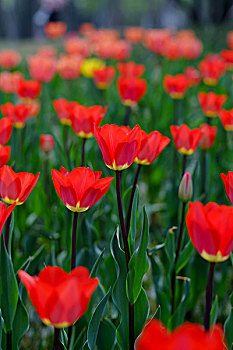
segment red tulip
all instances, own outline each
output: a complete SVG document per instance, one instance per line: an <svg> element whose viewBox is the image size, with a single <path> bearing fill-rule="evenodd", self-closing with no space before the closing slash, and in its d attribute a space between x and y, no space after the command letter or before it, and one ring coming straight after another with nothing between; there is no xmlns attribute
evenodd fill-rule
<svg viewBox="0 0 233 350"><path fill-rule="evenodd" d="M145 131L141 130L141 142L139 151L137 157L135 158L135 162L139 164L146 165L150 165L157 157L163 150L168 144L170 141L169 137L164 136L158 131L154 131L149 134L148 135Z"/></svg>
<svg viewBox="0 0 233 350"><path fill-rule="evenodd" d="M93 171L89 168L81 167L73 169L70 173L62 166L60 171L52 169L52 179L56 190L59 196L65 205L68 209L74 212L83 212L87 210L97 202L101 199L108 190L113 179L113 177L100 178L102 172L97 171Z"/></svg>
<svg viewBox="0 0 233 350"><path fill-rule="evenodd" d="M144 28L140 27L132 26L128 26L124 31L124 37L132 43L135 44L137 44L141 42L143 38L144 34Z"/></svg>
<svg viewBox="0 0 233 350"><path fill-rule="evenodd" d="M61 78L69 80L77 79L80 75L80 70L82 58L78 57L80 56L70 55L63 55L65 54L61 55L57 63L57 71Z"/></svg>
<svg viewBox="0 0 233 350"><path fill-rule="evenodd" d="M27 81L22 79L19 84L17 93L19 97L24 98L34 99L38 97L41 91L41 83L37 81L31 80Z"/></svg>
<svg viewBox="0 0 233 350"><path fill-rule="evenodd" d="M1 167L9 161L11 153L11 147L9 146L1 146L0 149L0 167Z"/></svg>
<svg viewBox="0 0 233 350"><path fill-rule="evenodd" d="M199 69L203 77L203 80L206 85L215 86L218 82L219 79L226 71L227 66L223 58L222 58L217 54L209 54L201 61L199 65Z"/></svg>
<svg viewBox="0 0 233 350"><path fill-rule="evenodd" d="M233 173L232 171L228 171L227 175L226 175L223 173L220 174L225 186L225 190L228 197L232 204L233 204Z"/></svg>
<svg viewBox="0 0 233 350"><path fill-rule="evenodd" d="M193 67L191 66L190 66L185 69L184 73L189 82L189 86L195 86L199 85L200 81L201 81L201 77L200 72Z"/></svg>
<svg viewBox="0 0 233 350"><path fill-rule="evenodd" d="M143 64L137 64L133 61L130 61L126 63L118 63L117 67L120 75L124 77L140 78L143 74L145 71L145 65Z"/></svg>
<svg viewBox="0 0 233 350"><path fill-rule="evenodd" d="M24 172L15 173L12 168L7 165L3 165L0 170L0 196L5 202L9 204L16 203L16 205L20 205L24 203L28 197L38 180L40 172L39 171L35 177L32 173Z"/></svg>
<svg viewBox="0 0 233 350"><path fill-rule="evenodd" d="M48 134L41 134L40 137L40 148L43 152L47 154L51 152L53 150L54 146L54 137L52 135Z"/></svg>
<svg viewBox="0 0 233 350"><path fill-rule="evenodd" d="M183 324L170 333L165 327L159 320L153 319L146 325L143 331L139 337L136 344L136 350L152 350L156 349L167 350L192 350L203 349L208 348L208 350L227 350L224 342L224 333L220 325L214 325L210 331L206 332L202 326L198 324L186 323Z"/></svg>
<svg viewBox="0 0 233 350"><path fill-rule="evenodd" d="M51 39L56 39L60 38L65 35L67 29L67 25L63 22L59 22L59 21L57 22L49 22L45 25L44 30L47 37Z"/></svg>
<svg viewBox="0 0 233 350"><path fill-rule="evenodd" d="M233 207L218 204L211 202L205 205L199 202L189 202L189 208L186 220L188 232L191 240L194 246L203 258L211 262L219 262L227 260L231 253L233 246Z"/></svg>
<svg viewBox="0 0 233 350"><path fill-rule="evenodd" d="M43 82L47 82L51 81L54 76L56 72L56 62L55 58L48 57L41 55L37 54L37 55L29 57L28 60L28 64L29 72L32 78L39 81Z"/></svg>
<svg viewBox="0 0 233 350"><path fill-rule="evenodd" d="M71 112L74 108L75 107L79 105L78 102L74 101L72 101L70 102L63 98L59 98L61 99L53 100L53 105L55 110L57 114L57 116L61 123L65 125L71 125L71 121L70 116L71 118Z"/></svg>
<svg viewBox="0 0 233 350"><path fill-rule="evenodd" d="M219 114L219 117L222 123L225 130L228 131L233 131L233 109L229 110L221 110Z"/></svg>
<svg viewBox="0 0 233 350"><path fill-rule="evenodd" d="M4 225L7 219L10 215L14 208L16 204L15 203L11 205L7 208L6 209L6 204L0 201L0 235L1 235L3 228Z"/></svg>
<svg viewBox="0 0 233 350"><path fill-rule="evenodd" d="M11 136L12 130L12 120L10 118L6 117L0 119L0 145L3 145L8 142Z"/></svg>
<svg viewBox="0 0 233 350"><path fill-rule="evenodd" d="M9 118L12 120L14 128L23 128L25 125L27 120L32 116L31 113L31 108L29 104L23 103L16 105L14 105L10 102L7 103L2 105L1 106L1 111L4 116Z"/></svg>
<svg viewBox="0 0 233 350"><path fill-rule="evenodd" d="M15 93L17 92L19 83L23 77L22 73L17 71L13 72L4 71L0 73L0 88L3 92L8 93Z"/></svg>
<svg viewBox="0 0 233 350"><path fill-rule="evenodd" d="M84 58L88 57L91 53L91 49L90 44L86 39L74 36L72 36L65 39L64 46L66 52L70 55L75 55Z"/></svg>
<svg viewBox="0 0 233 350"><path fill-rule="evenodd" d="M104 89L108 88L111 83L113 82L115 75L115 69L113 66L110 66L102 68L94 71L93 79L96 86L100 89Z"/></svg>
<svg viewBox="0 0 233 350"><path fill-rule="evenodd" d="M140 148L141 138L140 128L137 124L131 131L129 127L106 124L102 127L94 127L94 133L102 153L104 161L107 167L114 170L123 170L129 167L134 161L138 154Z"/></svg>
<svg viewBox="0 0 233 350"><path fill-rule="evenodd" d="M189 85L189 81L187 78L184 74L179 74L175 76L169 75L165 75L165 76L163 80L163 85L165 90L169 96L175 99L182 99L184 96L190 84Z"/></svg>
<svg viewBox="0 0 233 350"><path fill-rule="evenodd" d="M57 328L63 328L74 324L86 311L92 295L97 287L98 285L98 278L90 278L88 269L84 267L78 267L67 273L58 266L47 266L40 272L39 276L31 276L21 269L18 273L21 280L27 290L29 297L39 316L45 325L52 325Z"/></svg>
<svg viewBox="0 0 233 350"><path fill-rule="evenodd" d="M224 60L226 64L228 70L232 70L233 68L233 50L226 50L226 49L221 51L221 56Z"/></svg>
<svg viewBox="0 0 233 350"><path fill-rule="evenodd" d="M70 119L72 124L71 125L73 129L78 136L85 138L89 138L93 136L94 134L94 125L98 126L101 122L102 121L107 110L107 107L97 106L86 107L84 106L79 105L74 107L71 113Z"/></svg>
<svg viewBox="0 0 233 350"><path fill-rule="evenodd" d="M198 145L202 135L201 130L197 128L193 129L191 129L185 124L180 125L182 126L176 126L174 125L170 126L171 133L174 140L175 146L180 153L183 154L190 155L194 153Z"/></svg>
<svg viewBox="0 0 233 350"><path fill-rule="evenodd" d="M210 149L215 141L217 132L217 127L215 126L211 126L208 124L201 124L200 129L202 133L202 135L199 144L201 148L206 150Z"/></svg>
<svg viewBox="0 0 233 350"><path fill-rule="evenodd" d="M6 49L0 51L0 66L4 69L10 69L14 68L19 64L21 60L21 56L19 52L14 50L6 50Z"/></svg>
<svg viewBox="0 0 233 350"><path fill-rule="evenodd" d="M131 77L130 78L120 77L117 81L117 87L122 103L127 106L132 106L137 104L142 98L145 94L147 90L147 84L146 80L142 79L139 79Z"/></svg>
<svg viewBox="0 0 233 350"><path fill-rule="evenodd" d="M216 117L219 113L220 111L227 99L227 95L223 94L224 95L218 95L213 92L206 93L204 92L199 92L198 95L199 102L202 110L203 114L208 117Z"/></svg>

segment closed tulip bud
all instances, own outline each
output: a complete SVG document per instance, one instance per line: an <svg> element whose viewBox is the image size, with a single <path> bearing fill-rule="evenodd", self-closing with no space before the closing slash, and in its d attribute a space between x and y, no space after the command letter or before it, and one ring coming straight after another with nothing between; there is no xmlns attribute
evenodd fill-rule
<svg viewBox="0 0 233 350"><path fill-rule="evenodd" d="M182 202L186 202L190 200L192 198L193 192L193 187L191 175L189 172L185 172L185 174L184 174L179 187L179 191L178 194L179 198Z"/></svg>
<svg viewBox="0 0 233 350"><path fill-rule="evenodd" d="M41 134L40 137L40 147L41 151L42 151L47 154L51 152L53 150L54 146L54 137L52 135L48 134Z"/></svg>

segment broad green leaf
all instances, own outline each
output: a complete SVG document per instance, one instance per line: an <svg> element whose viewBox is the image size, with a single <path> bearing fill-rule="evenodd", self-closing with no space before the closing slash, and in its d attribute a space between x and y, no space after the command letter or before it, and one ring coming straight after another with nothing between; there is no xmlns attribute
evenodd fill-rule
<svg viewBox="0 0 233 350"><path fill-rule="evenodd" d="M101 320L98 333L97 342L97 346L98 350L112 350L116 342L116 331L115 327L111 321L107 319L103 319L105 320Z"/></svg>
<svg viewBox="0 0 233 350"><path fill-rule="evenodd" d="M143 328L149 316L150 307L148 298L144 289L142 287L139 295L135 304L134 323L134 333L135 339L137 338L142 331Z"/></svg>
<svg viewBox="0 0 233 350"><path fill-rule="evenodd" d="M100 322L104 315L106 310L106 308L110 293L110 289L108 292L103 298L97 306L94 312L88 327L87 336L88 345L90 350L94 350L95 349L96 341L98 333Z"/></svg>
<svg viewBox="0 0 233 350"><path fill-rule="evenodd" d="M9 238L8 251L10 256L11 256L12 240L13 233L14 227L14 212L12 212L9 218L10 218L11 222L10 220L9 236Z"/></svg>
<svg viewBox="0 0 233 350"><path fill-rule="evenodd" d="M138 297L142 287L142 279L144 275L147 271L149 267L148 259L147 254L147 248L149 237L149 229L147 213L144 207L143 213L144 213L143 223L140 242L139 246L132 256L129 263L129 271L127 277L127 295L129 300L131 304L135 303Z"/></svg>
<svg viewBox="0 0 233 350"><path fill-rule="evenodd" d="M18 300L18 287L14 271L12 262L8 253L6 249L4 239L4 235L1 235L0 243L0 303L3 317L4 321L4 327L7 332L11 331L13 327L13 321L15 316Z"/></svg>
<svg viewBox="0 0 233 350"><path fill-rule="evenodd" d="M2 317L2 313L0 308L0 350L2 347L2 337L3 331L4 321Z"/></svg>
<svg viewBox="0 0 233 350"><path fill-rule="evenodd" d="M233 311L233 292L230 297L231 303L231 311L226 320L224 325L224 329L227 342L229 349L231 349L233 345Z"/></svg>
<svg viewBox="0 0 233 350"><path fill-rule="evenodd" d="M161 249L165 247L165 243L162 243L157 245L153 248L152 249L148 249L148 255L151 255Z"/></svg>
<svg viewBox="0 0 233 350"><path fill-rule="evenodd" d="M16 350L21 347L20 346L20 342L25 333L28 331L29 327L29 316L27 311L21 299L19 297L15 317L13 323L13 329L12 346L12 350Z"/></svg>
<svg viewBox="0 0 233 350"><path fill-rule="evenodd" d="M216 322L218 314L218 296L216 295L214 302L211 309L210 318L210 325L214 325Z"/></svg>
<svg viewBox="0 0 233 350"><path fill-rule="evenodd" d="M130 225L129 240L131 247L131 255L134 251L135 247L135 242L137 231L137 212L139 199L139 195L138 186L137 186L135 191L133 200L131 216Z"/></svg>
<svg viewBox="0 0 233 350"><path fill-rule="evenodd" d="M193 251L193 245L191 241L189 241L184 248L180 254L178 259L176 263L176 274L180 272L186 265Z"/></svg>
<svg viewBox="0 0 233 350"><path fill-rule="evenodd" d="M123 250L121 249L119 239L119 227L118 227L112 238L111 243L111 253L114 259L117 276L116 281L113 287L112 295L113 301L120 313L120 321L119 325L117 329L117 337L119 345L122 349L129 349L129 329L128 325L129 321L128 310L128 303L126 291L126 282L127 272L125 254Z"/></svg>
<svg viewBox="0 0 233 350"><path fill-rule="evenodd" d="M168 231L165 243L165 251L167 258L169 262L169 267L170 265L169 271L171 271L173 267L175 256L175 237L174 230L173 228Z"/></svg>

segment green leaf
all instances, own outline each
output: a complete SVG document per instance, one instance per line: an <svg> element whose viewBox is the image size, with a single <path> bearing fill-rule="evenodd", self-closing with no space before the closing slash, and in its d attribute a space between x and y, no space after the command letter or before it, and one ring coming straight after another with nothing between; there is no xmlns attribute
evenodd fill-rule
<svg viewBox="0 0 233 350"><path fill-rule="evenodd" d="M18 287L14 271L12 262L8 253L6 249L4 239L4 235L1 235L0 252L0 302L2 313L4 320L4 326L7 333L13 329L13 321L15 316L18 300Z"/></svg>
<svg viewBox="0 0 233 350"><path fill-rule="evenodd" d="M169 262L169 271L171 271L173 267L175 256L175 235L173 231L174 230L173 228L168 231L165 243L165 251L167 258Z"/></svg>
<svg viewBox="0 0 233 350"><path fill-rule="evenodd" d="M138 297L142 287L142 279L144 275L147 271L149 267L148 259L147 254L147 248L149 237L149 229L147 213L144 207L143 214L144 212L143 224L139 246L132 256L129 263L129 271L127 277L127 293L128 299L132 305L135 303Z"/></svg>
<svg viewBox="0 0 233 350"><path fill-rule="evenodd" d="M126 291L126 284L127 270L126 265L125 254L120 245L119 238L119 227L118 227L112 238L111 243L111 253L114 259L117 276L116 281L113 287L112 295L113 301L120 313L120 320L119 325L117 329L117 337L119 345L122 349L129 349L129 327L128 303Z"/></svg>
<svg viewBox="0 0 233 350"><path fill-rule="evenodd" d="M90 350L95 350L96 341L98 333L100 322L104 315L106 310L107 302L109 298L110 293L110 289L108 292L103 298L97 306L94 312L88 327L87 336L88 345Z"/></svg>
<svg viewBox="0 0 233 350"><path fill-rule="evenodd" d="M3 331L4 321L2 317L2 313L0 308L0 349L2 349L2 335Z"/></svg>
<svg viewBox="0 0 233 350"><path fill-rule="evenodd" d="M152 249L148 249L148 255L151 255L161 249L165 247L165 243L162 243L157 245L153 248Z"/></svg>
<svg viewBox="0 0 233 350"><path fill-rule="evenodd" d="M210 325L214 325L216 322L218 314L218 296L216 295L214 302L211 309L210 318Z"/></svg>
<svg viewBox="0 0 233 350"><path fill-rule="evenodd" d="M110 320L106 319L105 319L100 322L100 323L97 340L97 348L100 350L112 350L116 342L116 329L112 322Z"/></svg>
<svg viewBox="0 0 233 350"><path fill-rule="evenodd" d="M138 206L139 196L138 186L136 186L136 188L133 200L131 216L130 224L129 241L131 244L131 253L134 252L135 246L135 242L137 231L137 210Z"/></svg>
<svg viewBox="0 0 233 350"><path fill-rule="evenodd" d="M90 277L92 278L96 276L96 273L99 266L100 261L101 261L105 251L105 249L103 249L101 253L95 262L90 273Z"/></svg>
<svg viewBox="0 0 233 350"><path fill-rule="evenodd" d="M183 323L184 321L185 314L187 309L187 305L190 294L190 279L186 278L184 280L184 286L182 296L179 304L175 311L175 312L170 318L168 323L168 327L169 329L173 329L177 327Z"/></svg>
<svg viewBox="0 0 233 350"><path fill-rule="evenodd" d="M233 292L230 297L231 303L231 311L226 320L224 325L224 329L227 342L229 349L231 349L233 344L233 331L232 333L233 327Z"/></svg>
<svg viewBox="0 0 233 350"><path fill-rule="evenodd" d="M19 347L20 342L25 333L28 331L29 327L29 316L27 311L21 299L19 297L15 317L13 323L13 331L12 344L12 348L13 350L17 350Z"/></svg>
<svg viewBox="0 0 233 350"><path fill-rule="evenodd" d="M10 220L9 236L9 242L8 247L10 257L11 256L12 240L13 233L14 227L14 212L12 212L9 218L11 221Z"/></svg>
<svg viewBox="0 0 233 350"><path fill-rule="evenodd" d="M150 308L148 299L145 291L144 288L141 288L141 290L134 307L135 310L134 315L134 332L135 340L141 332L149 316L149 312Z"/></svg>
<svg viewBox="0 0 233 350"><path fill-rule="evenodd" d="M178 274L187 263L193 251L193 245L191 241L189 241L184 248L180 254L178 259L176 263L176 274Z"/></svg>

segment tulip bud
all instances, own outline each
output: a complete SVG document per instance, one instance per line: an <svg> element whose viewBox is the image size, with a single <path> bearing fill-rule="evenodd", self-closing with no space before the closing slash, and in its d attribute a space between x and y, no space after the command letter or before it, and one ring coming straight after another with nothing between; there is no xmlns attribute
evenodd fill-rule
<svg viewBox="0 0 233 350"><path fill-rule="evenodd" d="M52 135L48 134L41 134L40 137L40 148L43 152L48 154L49 153L51 152L54 147L54 139Z"/></svg>
<svg viewBox="0 0 233 350"><path fill-rule="evenodd" d="M186 202L188 201L192 198L193 190L192 180L191 175L189 172L185 172L185 174L184 174L179 187L179 191L178 194L179 198L182 202Z"/></svg>

